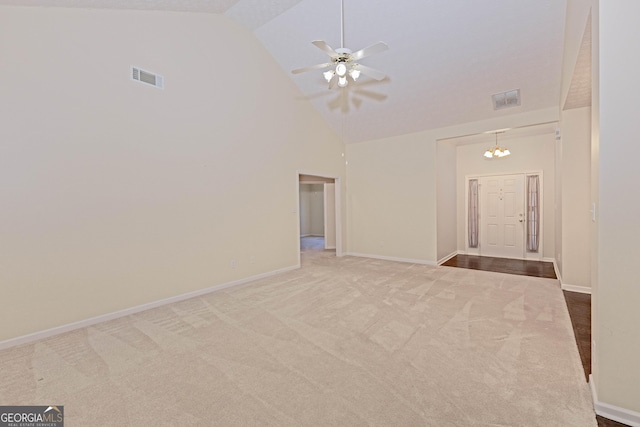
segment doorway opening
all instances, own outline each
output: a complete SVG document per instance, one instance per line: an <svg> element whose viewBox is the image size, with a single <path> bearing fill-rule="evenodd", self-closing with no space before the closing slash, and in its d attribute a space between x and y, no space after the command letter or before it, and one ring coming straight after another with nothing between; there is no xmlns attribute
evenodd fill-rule
<svg viewBox="0 0 640 427"><path fill-rule="evenodd" d="M340 178L315 174L298 173L297 179L298 195L298 235L300 252L318 251L335 252L335 256L342 256L342 235Z"/></svg>

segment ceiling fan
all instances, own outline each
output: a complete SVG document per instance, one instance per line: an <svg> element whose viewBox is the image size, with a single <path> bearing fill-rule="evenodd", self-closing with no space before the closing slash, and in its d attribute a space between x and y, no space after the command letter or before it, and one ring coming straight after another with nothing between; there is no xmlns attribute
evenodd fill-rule
<svg viewBox="0 0 640 427"><path fill-rule="evenodd" d="M329 89L333 88L337 80L338 87L344 87L348 85L347 75L355 82L359 78L360 74L366 75L376 80L381 80L385 78L385 74L375 69L356 63L361 59L387 50L388 46L383 42L379 42L355 52L353 52L349 49L344 47L344 0L341 0L341 47L337 49L330 47L324 40L316 40L311 43L330 56L331 60L329 62L293 70L291 74L297 74L314 70L332 67L333 68L322 73L329 84Z"/></svg>

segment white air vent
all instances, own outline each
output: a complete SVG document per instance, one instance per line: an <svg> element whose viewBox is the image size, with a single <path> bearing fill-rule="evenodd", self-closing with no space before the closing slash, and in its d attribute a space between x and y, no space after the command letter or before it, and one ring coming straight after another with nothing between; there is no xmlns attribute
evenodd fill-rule
<svg viewBox="0 0 640 427"><path fill-rule="evenodd" d="M520 90L518 89L513 90L501 93L495 94L492 97L493 102L494 110L497 110L516 106L520 106Z"/></svg>
<svg viewBox="0 0 640 427"><path fill-rule="evenodd" d="M131 76L132 80L138 81L144 83L152 85L158 88L163 88L163 76L149 72L136 67L131 66Z"/></svg>

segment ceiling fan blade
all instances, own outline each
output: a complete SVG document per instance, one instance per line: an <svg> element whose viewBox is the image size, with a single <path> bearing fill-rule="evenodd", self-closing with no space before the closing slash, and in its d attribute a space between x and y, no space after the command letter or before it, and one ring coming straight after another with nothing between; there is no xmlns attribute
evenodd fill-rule
<svg viewBox="0 0 640 427"><path fill-rule="evenodd" d="M355 88L355 93L362 96L370 98L377 101L383 101L387 99L389 97L385 94L383 94L359 88L357 88L356 90Z"/></svg>
<svg viewBox="0 0 640 427"><path fill-rule="evenodd" d="M311 43L313 44L331 57L333 58L338 56L338 53L324 41L322 40L316 40Z"/></svg>
<svg viewBox="0 0 640 427"><path fill-rule="evenodd" d="M292 70L292 74L296 74L303 73L309 71L325 68L329 67L333 65L333 63L326 63L322 64L319 64L307 67Z"/></svg>
<svg viewBox="0 0 640 427"><path fill-rule="evenodd" d="M389 48L387 44L383 42L380 42L364 48L351 54L352 61L357 61L365 57L385 51Z"/></svg>
<svg viewBox="0 0 640 427"><path fill-rule="evenodd" d="M336 76L333 76L329 82L328 90L329 89L333 89L331 88L335 87L335 84L338 79Z"/></svg>
<svg viewBox="0 0 640 427"><path fill-rule="evenodd" d="M375 69L359 64L357 64L357 69L363 74L373 78L374 79L379 81L384 79L386 77L384 73Z"/></svg>
<svg viewBox="0 0 640 427"><path fill-rule="evenodd" d="M327 104L331 111L332 110L340 109L341 108L342 92L339 92L337 96L330 100Z"/></svg>
<svg viewBox="0 0 640 427"><path fill-rule="evenodd" d="M348 113L350 110L348 99L347 91L341 91L341 96L340 100L341 104L341 112L344 113Z"/></svg>
<svg viewBox="0 0 640 427"><path fill-rule="evenodd" d="M316 99L324 97L330 94L331 93L325 90L321 90L323 91L313 93L308 95L303 94L295 97L296 100L300 101L304 100L307 101Z"/></svg>

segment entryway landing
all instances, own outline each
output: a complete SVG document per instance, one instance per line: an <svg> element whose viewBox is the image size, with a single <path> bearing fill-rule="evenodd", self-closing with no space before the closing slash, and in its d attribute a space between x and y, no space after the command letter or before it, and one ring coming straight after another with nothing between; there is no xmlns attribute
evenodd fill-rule
<svg viewBox="0 0 640 427"><path fill-rule="evenodd" d="M469 255L457 255L442 264L443 266L456 267L512 274L554 279L557 279L554 268L553 263L549 262L500 258L492 257Z"/></svg>

